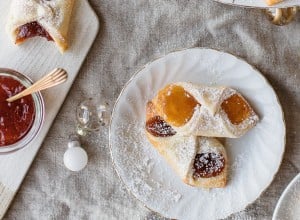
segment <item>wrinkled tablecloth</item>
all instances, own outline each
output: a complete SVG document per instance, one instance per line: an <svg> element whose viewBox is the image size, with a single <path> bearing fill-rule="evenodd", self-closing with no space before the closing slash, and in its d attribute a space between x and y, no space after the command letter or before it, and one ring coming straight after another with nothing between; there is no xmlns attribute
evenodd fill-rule
<svg viewBox="0 0 300 220"><path fill-rule="evenodd" d="M285 155L279 171L270 187L252 204L243 211L232 215L227 219L271 219L276 204L281 194L287 185L300 169L300 139L298 132L300 125L300 15L290 25L281 27L271 24L261 10L255 9L246 9L224 5L208 0L191 0L187 1L173 0L143 0L133 1L89 0L100 19L101 25L100 31L92 48L64 104L33 163L24 181L4 219L145 219L164 219L157 214L150 211L128 193L113 168L108 145L108 128L103 128L99 133L83 138L82 142L89 155L89 163L86 169L77 173L73 173L65 169L62 158L67 146L68 135L75 131L75 107L81 100L94 96L101 97L112 106L122 88L132 75L145 64L155 58L181 48L198 47L209 47L226 51L243 58L256 67L263 73L277 92L284 111L287 130Z"/></svg>

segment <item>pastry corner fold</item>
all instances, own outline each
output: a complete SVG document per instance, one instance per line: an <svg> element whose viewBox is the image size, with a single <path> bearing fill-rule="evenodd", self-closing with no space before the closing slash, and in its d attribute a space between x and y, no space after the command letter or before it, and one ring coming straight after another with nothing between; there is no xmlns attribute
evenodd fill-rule
<svg viewBox="0 0 300 220"><path fill-rule="evenodd" d="M76 0L57 0L47 1L25 0L13 0L10 9L8 19L6 26L6 30L14 42L14 43L18 45L23 43L29 38L37 36L45 37L49 40L54 41L61 53L63 53L67 50L68 46L68 33L71 19L72 11Z"/></svg>

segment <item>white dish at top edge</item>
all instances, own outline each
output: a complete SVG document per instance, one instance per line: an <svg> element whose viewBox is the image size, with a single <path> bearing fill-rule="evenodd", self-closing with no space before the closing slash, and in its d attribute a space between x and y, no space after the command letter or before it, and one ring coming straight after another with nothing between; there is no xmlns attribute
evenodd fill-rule
<svg viewBox="0 0 300 220"><path fill-rule="evenodd" d="M267 5L265 1L266 0L213 0L215 1L227 4L240 6L249 7L269 8L283 8L296 6L300 6L300 0L286 0L280 3L270 6Z"/></svg>

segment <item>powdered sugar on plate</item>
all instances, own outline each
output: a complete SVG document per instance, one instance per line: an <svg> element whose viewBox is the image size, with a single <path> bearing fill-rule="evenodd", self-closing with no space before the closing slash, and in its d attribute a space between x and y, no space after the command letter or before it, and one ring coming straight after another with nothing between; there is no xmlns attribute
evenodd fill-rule
<svg viewBox="0 0 300 220"><path fill-rule="evenodd" d="M133 194L149 208L169 218L190 220L195 219L217 219L224 218L233 213L244 209L248 204L253 202L266 188L271 182L279 167L284 149L285 128L282 116L282 112L273 90L259 73L246 63L229 54L209 49L200 49L196 48L172 53L149 64L135 76L126 86L119 98L114 109L110 129L110 146L115 168L126 186ZM224 85L235 88L245 96L260 114L262 120L242 138L234 139L226 139L225 145L227 152L229 164L229 180L225 188L207 190L190 186L184 183L148 141L145 135L145 107L147 102L152 99L156 92L168 84L176 82L192 82L198 84L208 85L211 80L209 69L214 69L224 75L216 79L216 85ZM180 64L180 68L175 64Z"/></svg>
<svg viewBox="0 0 300 220"><path fill-rule="evenodd" d="M128 180L130 180L129 185L131 186L130 189L136 197L142 196L148 200L152 200L153 202L156 200L164 200L169 201L163 208L164 210L168 210L170 206L174 203L178 202L182 196L177 190L165 186L162 182L163 180L151 178L154 166L157 161L157 156L156 151L152 147L146 138L145 133L145 124L138 122L128 122L127 125L118 127L115 131L114 139L112 140L112 144L117 143L122 143L122 148L118 149L119 153L115 154L114 160L119 162L115 164L120 168L116 170L126 171L124 168L131 170L123 174L127 176ZM158 191L160 192L153 201L153 193ZM134 157L127 156L129 155ZM163 175L163 172L160 174Z"/></svg>

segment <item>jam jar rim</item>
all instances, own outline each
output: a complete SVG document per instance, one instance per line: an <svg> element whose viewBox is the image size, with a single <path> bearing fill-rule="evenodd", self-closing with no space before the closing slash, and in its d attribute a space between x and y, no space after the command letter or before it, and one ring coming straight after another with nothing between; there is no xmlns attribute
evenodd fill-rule
<svg viewBox="0 0 300 220"><path fill-rule="evenodd" d="M18 141L15 143L10 145L2 146L0 148L0 155L5 154L13 153L14 152L24 148L27 146L36 138L40 131L44 122L45 114L45 107L44 100L41 93L37 92L32 94L35 110L35 118L33 123L28 133ZM23 74L12 69L6 68L0 68L0 76L6 76L11 77L17 80L23 85L27 87L33 84L33 81L27 76Z"/></svg>

